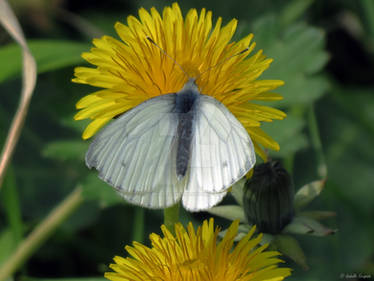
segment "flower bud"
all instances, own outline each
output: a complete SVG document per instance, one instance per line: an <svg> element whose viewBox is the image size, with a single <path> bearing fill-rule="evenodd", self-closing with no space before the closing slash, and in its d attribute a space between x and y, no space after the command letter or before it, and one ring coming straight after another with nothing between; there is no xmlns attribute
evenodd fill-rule
<svg viewBox="0 0 374 281"><path fill-rule="evenodd" d="M275 234L280 233L285 226L292 220L294 213L293 203L294 195L293 185L290 177L287 171L276 160L258 165L254 169L253 176L247 180L244 189L243 203L246 217L249 222L257 225L260 232Z"/></svg>

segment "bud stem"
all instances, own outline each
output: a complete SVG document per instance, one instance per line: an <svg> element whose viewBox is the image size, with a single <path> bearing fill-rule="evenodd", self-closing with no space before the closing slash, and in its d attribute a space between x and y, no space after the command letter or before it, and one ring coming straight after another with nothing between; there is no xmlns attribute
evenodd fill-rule
<svg viewBox="0 0 374 281"><path fill-rule="evenodd" d="M318 176L322 178L326 178L327 174L327 167L323 151L317 122L314 110L314 106L312 105L311 105L308 111L308 123L311 137L311 141L317 155L317 166L318 164L317 172Z"/></svg>
<svg viewBox="0 0 374 281"><path fill-rule="evenodd" d="M175 234L175 231L174 226L179 220L179 212L180 204L178 201L178 203L168 208L165 208L164 211L164 224L171 233Z"/></svg>
<svg viewBox="0 0 374 281"><path fill-rule="evenodd" d="M138 207L135 207L135 211L133 227L133 234L132 232L133 239L131 240L136 241L139 243L143 243L144 241L144 233L145 217L145 213L144 208L140 207L136 206Z"/></svg>

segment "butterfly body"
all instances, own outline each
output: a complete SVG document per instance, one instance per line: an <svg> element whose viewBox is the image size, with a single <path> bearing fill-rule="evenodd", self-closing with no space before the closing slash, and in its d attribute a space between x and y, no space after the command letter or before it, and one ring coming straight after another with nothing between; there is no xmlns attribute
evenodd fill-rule
<svg viewBox="0 0 374 281"><path fill-rule="evenodd" d="M177 134L178 138L177 143L177 152L176 167L178 179L183 178L186 174L190 157L189 157L191 150L191 144L193 136L194 126L193 128L196 119L197 107L200 99L200 95L195 84L194 80L191 79L180 92L177 93L175 99L175 111L177 114L178 123Z"/></svg>
<svg viewBox="0 0 374 281"><path fill-rule="evenodd" d="M162 95L148 100L128 111L112 122L99 133L92 143L86 155L86 163L88 167L95 167L99 172L99 177L114 187L127 200L135 204L151 208L164 208L172 205L182 199L184 207L192 211L196 211L212 207L222 199L230 186L246 174L253 166L255 162L255 155L252 142L246 130L224 105L214 98L200 93L194 79L189 79L183 88L176 93Z"/></svg>

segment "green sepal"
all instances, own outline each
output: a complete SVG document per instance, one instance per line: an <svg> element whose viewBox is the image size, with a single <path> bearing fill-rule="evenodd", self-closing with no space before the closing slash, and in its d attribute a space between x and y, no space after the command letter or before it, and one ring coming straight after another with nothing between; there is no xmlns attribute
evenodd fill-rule
<svg viewBox="0 0 374 281"><path fill-rule="evenodd" d="M271 243L271 245L284 255L288 257L303 268L303 269L308 271L309 267L307 264L305 255L297 240L289 235L276 235Z"/></svg>
<svg viewBox="0 0 374 281"><path fill-rule="evenodd" d="M239 242L243 237L247 235L250 230L252 229L252 225L245 224L241 224L238 226L238 230L237 234L234 239L235 242ZM222 238L226 235L227 231L227 229L224 230L219 232L218 236L221 238Z"/></svg>
<svg viewBox="0 0 374 281"><path fill-rule="evenodd" d="M243 223L247 223L247 221L245 217L244 212L242 207L237 205L224 205L222 206L218 206L210 208L210 209L206 211L214 215L225 218L229 220L239 220Z"/></svg>
<svg viewBox="0 0 374 281"><path fill-rule="evenodd" d="M244 187L246 181L246 177L243 177L243 178L234 184L231 188L231 194L234 198L237 203L241 206L243 205Z"/></svg>
<svg viewBox="0 0 374 281"><path fill-rule="evenodd" d="M322 180L317 180L305 185L299 189L295 195L294 200L294 205L295 209L299 209L305 206L309 203L316 197L318 196L323 189L326 180L324 179Z"/></svg>
<svg viewBox="0 0 374 281"><path fill-rule="evenodd" d="M329 229L317 221L313 219L305 217L300 216L296 216L291 222L291 223L286 226L283 231L284 233L301 234L309 234L315 236L325 236L333 234L338 230Z"/></svg>
<svg viewBox="0 0 374 281"><path fill-rule="evenodd" d="M329 218L334 217L336 216L336 212L328 211L304 211L299 213L300 216L305 217L316 220L321 220Z"/></svg>
<svg viewBox="0 0 374 281"><path fill-rule="evenodd" d="M262 245L267 244L271 244L271 243L274 239L277 236L267 233L263 233L262 232L263 236L260 243Z"/></svg>

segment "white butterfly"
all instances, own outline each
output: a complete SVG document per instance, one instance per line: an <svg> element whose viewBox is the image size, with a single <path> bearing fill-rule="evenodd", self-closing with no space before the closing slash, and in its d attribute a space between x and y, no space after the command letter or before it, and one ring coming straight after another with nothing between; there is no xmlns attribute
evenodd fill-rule
<svg viewBox="0 0 374 281"><path fill-rule="evenodd" d="M209 96L200 93L195 83L195 79L189 79L181 91L171 94L167 94L150 99L133 108L114 120L98 134L90 146L86 156L86 163L89 168L95 167L99 172L99 177L112 186L128 201L137 205L150 208L165 208L177 203L181 198L185 208L191 211L197 211L207 209L219 203L225 195L229 187L242 178L254 165L256 159L252 141L244 127L221 102Z"/></svg>

